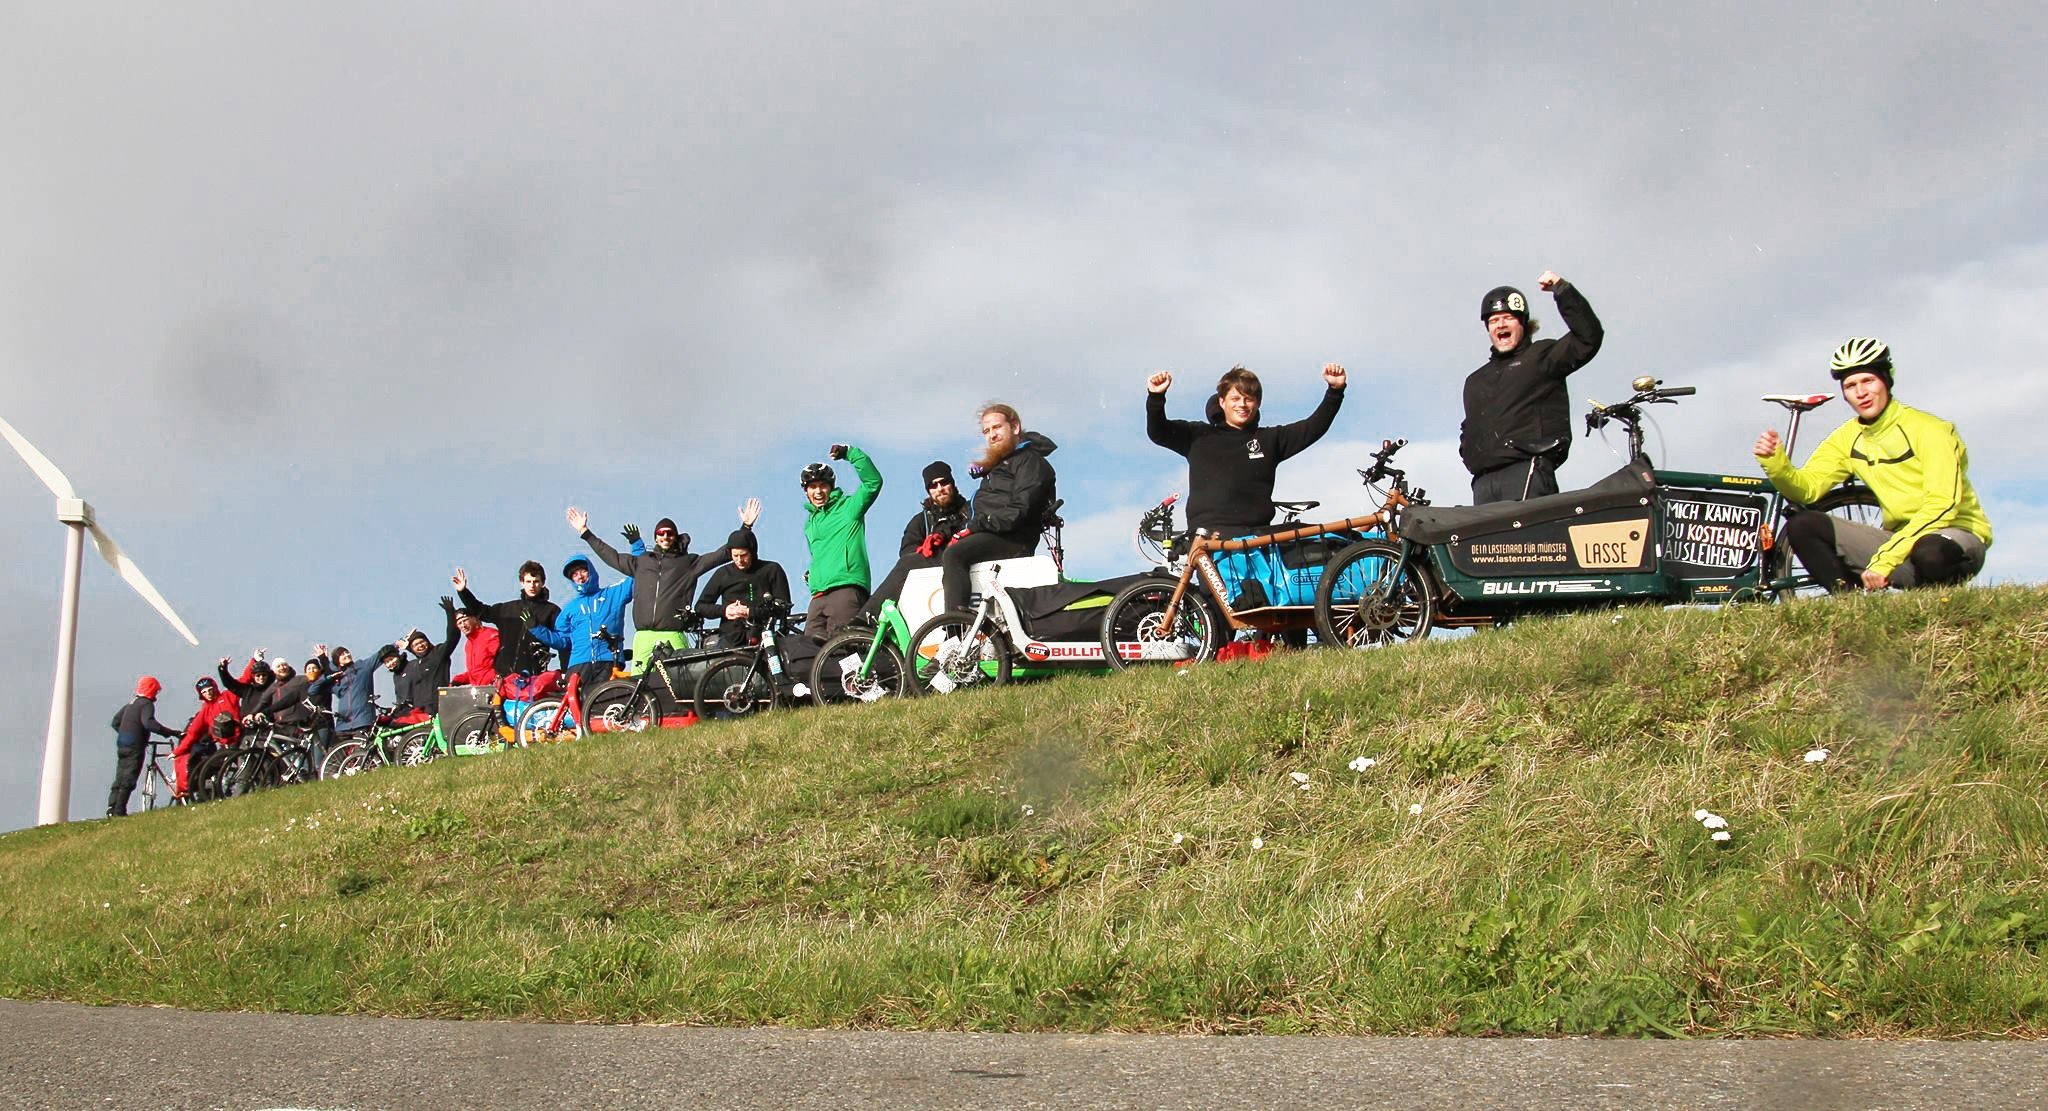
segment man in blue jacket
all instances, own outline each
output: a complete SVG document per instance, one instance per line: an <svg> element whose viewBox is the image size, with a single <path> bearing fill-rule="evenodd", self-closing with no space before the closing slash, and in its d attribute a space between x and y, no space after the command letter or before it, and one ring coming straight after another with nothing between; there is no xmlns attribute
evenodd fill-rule
<svg viewBox="0 0 2048 1111"><path fill-rule="evenodd" d="M575 596L562 605L554 626L536 626L530 630L531 635L565 654L568 672L581 676L581 690L586 693L610 677L623 639L625 609L635 596L632 577L610 587L601 588L595 567L587 555L572 556L563 567L563 576L573 585Z"/></svg>
<svg viewBox="0 0 2048 1111"><path fill-rule="evenodd" d="M371 728L375 723L375 710L373 706L375 667L359 664L351 652L343 646L332 649L330 657L334 664L332 683L332 696L335 715L334 726L338 732L351 732ZM397 654L395 649L390 649L393 655Z"/></svg>

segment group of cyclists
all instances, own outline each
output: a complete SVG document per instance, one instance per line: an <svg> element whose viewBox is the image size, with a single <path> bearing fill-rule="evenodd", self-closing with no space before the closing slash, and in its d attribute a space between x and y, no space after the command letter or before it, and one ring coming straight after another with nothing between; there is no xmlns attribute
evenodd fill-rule
<svg viewBox="0 0 2048 1111"><path fill-rule="evenodd" d="M739 508L739 525L719 548L698 554L671 518L658 520L650 547L632 523L623 527L624 553L592 531L587 513L570 506L566 521L588 548L561 566L567 597L552 598L544 565L530 559L518 569L519 592L507 602L483 603L457 567L439 642L417 628L365 659L322 643L300 664L256 650L238 671L227 657L193 685L199 706L182 729L167 728L154 714L162 683L145 675L113 721L119 758L107 814L124 815L152 734L175 739L176 790L185 795L200 757L263 722L304 729L317 752L337 735L372 727L374 673L388 672L397 703L429 716L446 686L495 685L501 677L559 669L594 688L627 659L640 669L660 645L685 649L689 632L710 621L706 639L726 648L758 643L764 623L793 613L791 579L778 563L761 558L753 530L762 505L754 498ZM1866 485L1881 506L1882 526L1857 525L1819 512L1795 515L1783 537L1810 576L1835 591L1957 583L1979 573L1993 534L1968 478L1966 451L1952 424L1894 399L1896 367L1887 344L1859 337L1837 347L1829 366L1854 414L1796 467L1772 430L1760 435L1753 450L1769 482L1794 502L1807 505L1851 477ZM865 522L884 485L869 455L854 445L832 445L827 458L847 464L858 483L848 491L830 462L815 462L801 470L807 553L805 636L815 646L848 624L873 623L883 602L898 597L911 570L939 567L946 611L967 608L971 565L1033 554L1057 498L1053 440L1026 427L1015 407L991 402L976 413L982 448L967 470L978 488L967 498L948 463L936 460L923 469L924 497L903 528L895 563L877 584L871 573ZM1599 354L1603 328L1583 293L1547 270L1537 286L1552 295L1568 331L1558 339L1533 339L1541 326L1522 291L1503 285L1486 293L1479 312L1490 345L1485 362L1465 379L1459 445L1477 504L1551 495L1571 441L1566 378ZM1287 425L1262 422L1260 378L1240 365L1220 376L1199 420L1170 420L1165 407L1174 376L1161 370L1146 379L1147 437L1188 460L1187 527L1220 537L1261 536L1272 529L1276 469L1331 430L1349 382L1345 368L1331 362L1320 369L1326 392L1311 415ZM624 638L629 605L633 628L630 654ZM606 586L599 563L622 577Z"/></svg>

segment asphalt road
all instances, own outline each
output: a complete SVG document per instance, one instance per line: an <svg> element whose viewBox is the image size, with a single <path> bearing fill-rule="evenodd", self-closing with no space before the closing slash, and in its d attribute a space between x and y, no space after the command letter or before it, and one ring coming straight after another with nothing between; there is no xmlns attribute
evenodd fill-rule
<svg viewBox="0 0 2048 1111"><path fill-rule="evenodd" d="M28 1108L1030 1108L1519 1107L2027 1108L2048 1107L2048 1042L1951 1042L1514 1040L917 1033L578 1026L262 1014L223 1014L0 1001L0 1106Z"/></svg>

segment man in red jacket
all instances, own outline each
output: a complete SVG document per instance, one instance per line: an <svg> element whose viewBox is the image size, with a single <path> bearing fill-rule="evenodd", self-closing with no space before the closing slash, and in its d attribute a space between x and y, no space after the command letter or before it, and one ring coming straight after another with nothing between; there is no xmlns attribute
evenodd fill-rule
<svg viewBox="0 0 2048 1111"><path fill-rule="evenodd" d="M495 665L501 644L500 632L484 625L479 615L470 607L465 606L457 611L456 626L462 638L466 670L453 676L451 685L495 686L499 677Z"/></svg>
<svg viewBox="0 0 2048 1111"><path fill-rule="evenodd" d="M211 726L216 717L224 713L234 725L234 732L228 743L239 738L241 714L239 700L233 692L224 690L210 677L202 677L195 683L195 690L200 700L200 706L188 724L173 752L177 794L182 797L189 793L189 770L196 760L204 758L212 749Z"/></svg>

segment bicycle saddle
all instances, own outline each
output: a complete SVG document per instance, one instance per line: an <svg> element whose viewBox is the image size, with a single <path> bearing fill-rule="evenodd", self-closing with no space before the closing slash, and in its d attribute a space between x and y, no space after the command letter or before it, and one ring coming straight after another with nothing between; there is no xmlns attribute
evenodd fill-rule
<svg viewBox="0 0 2048 1111"><path fill-rule="evenodd" d="M1809 411L1831 400L1834 394L1811 394L1809 395L1764 395L1761 400L1777 404L1791 411L1801 413Z"/></svg>
<svg viewBox="0 0 2048 1111"><path fill-rule="evenodd" d="M1552 438L1536 441L1522 441L1510 439L1506 443L1508 447L1531 456L1543 456L1555 450L1564 443L1563 438Z"/></svg>
<svg viewBox="0 0 2048 1111"><path fill-rule="evenodd" d="M1275 500L1273 504L1277 510L1290 513L1301 513L1319 506L1320 502L1315 500L1297 501L1287 501Z"/></svg>

